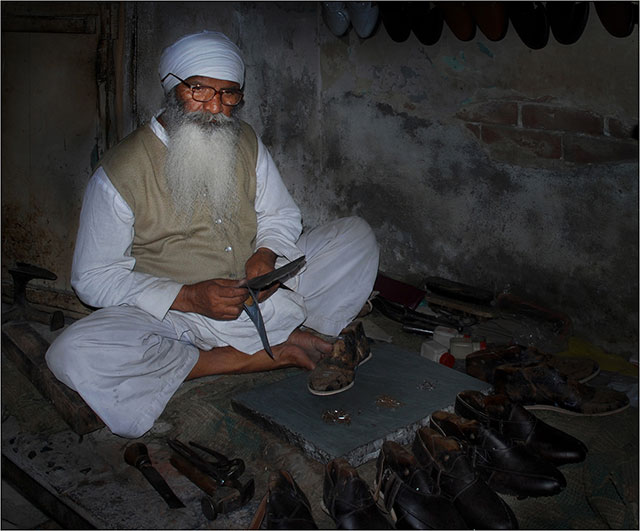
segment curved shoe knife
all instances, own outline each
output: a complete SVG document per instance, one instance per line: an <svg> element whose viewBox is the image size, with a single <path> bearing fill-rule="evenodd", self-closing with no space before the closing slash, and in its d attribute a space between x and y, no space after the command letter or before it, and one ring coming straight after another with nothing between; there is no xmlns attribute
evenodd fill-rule
<svg viewBox="0 0 640 531"><path fill-rule="evenodd" d="M258 295L261 290L266 288L278 281L282 282L294 275L305 263L305 255L266 274L250 279L247 283L247 287L250 295L243 304L243 308L257 329L259 335L264 349L271 358L274 359L268 340L263 320L258 302Z"/></svg>

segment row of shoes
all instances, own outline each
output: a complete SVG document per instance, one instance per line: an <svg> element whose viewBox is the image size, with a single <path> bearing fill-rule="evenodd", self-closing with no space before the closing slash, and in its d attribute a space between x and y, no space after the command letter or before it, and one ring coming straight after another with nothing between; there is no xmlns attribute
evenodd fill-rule
<svg viewBox="0 0 640 531"><path fill-rule="evenodd" d="M498 493L524 498L556 495L566 487L566 479L557 466L584 461L587 454L587 447L576 438L545 423L504 395L486 395L470 389L457 395L453 413L438 410L430 416L430 424L417 430L410 450L394 441L385 441L376 460L376 477L373 489L360 477L356 469L343 458L334 459L325 466L322 507L333 519L338 529L517 529L518 523L513 511ZM288 472L281 470L271 474L268 491L261 506L259 522L266 516L268 529L317 529L308 499Z"/></svg>
<svg viewBox="0 0 640 531"><path fill-rule="evenodd" d="M358 37L363 39L371 36L377 25L379 14L379 9L376 2L359 2L352 1L348 2L322 2L322 13L323 19L333 34L339 37L345 35L352 25Z"/></svg>
<svg viewBox="0 0 640 531"><path fill-rule="evenodd" d="M577 42L585 30L589 15L589 2L399 2L322 2L322 16L330 31L337 37L345 35L352 26L360 38L364 39L372 36L380 18L391 39L396 42L405 42L413 32L422 44L433 45L441 38L444 21L455 36L462 41L471 41L476 35L478 27L489 41L499 41L506 36L510 22L525 45L533 49L540 49L547 45L551 32L559 44L569 45ZM638 19L638 8L636 2L596 2L595 6L598 17L606 30L615 37L628 37L633 31Z"/></svg>

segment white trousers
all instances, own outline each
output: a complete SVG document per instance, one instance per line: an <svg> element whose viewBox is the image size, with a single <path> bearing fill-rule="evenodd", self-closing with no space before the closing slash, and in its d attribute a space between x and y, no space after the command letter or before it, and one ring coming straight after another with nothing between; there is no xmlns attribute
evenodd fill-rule
<svg viewBox="0 0 640 531"><path fill-rule="evenodd" d="M46 354L46 362L56 377L77 392L115 434L136 439L148 431L197 362L200 351L229 344L250 355L263 348L255 328L244 312L236 321L216 321L197 314L169 311L163 320L159 320L139 308L131 306L116 306L101 309L74 323L53 342ZM378 246L370 226L362 218L352 217L338 220L318 227L301 236L297 245L306 256L306 268L285 284L293 290L280 289L260 306L270 344L275 345L285 342L290 333L302 324L323 334L335 336L357 315L370 294L377 274L379 254Z"/></svg>

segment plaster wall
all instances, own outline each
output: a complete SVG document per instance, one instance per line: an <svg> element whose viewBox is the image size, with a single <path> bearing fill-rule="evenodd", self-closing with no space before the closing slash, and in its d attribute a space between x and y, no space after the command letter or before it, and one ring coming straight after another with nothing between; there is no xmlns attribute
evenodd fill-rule
<svg viewBox="0 0 640 531"><path fill-rule="evenodd" d="M360 40L353 30L338 39L324 24L318 2L126 2L121 20L123 71L115 72L124 85L118 125L121 136L149 119L163 104L156 64L163 48L185 34L206 28L224 31L242 48L246 63L246 102L240 116L252 124L270 150L309 228L340 215L361 215L371 224L381 246L381 271L419 286L426 276L438 275L499 292L506 289L571 315L577 333L621 355L638 351L638 176L637 143L627 132L638 123L638 28L626 39L611 37L602 26L592 6L587 27L577 44L558 45L552 36L543 50L528 50L511 27L503 40L491 43L479 30L473 41L461 42L446 28L434 46L424 46L412 35L404 43L393 42L382 25L372 37ZM3 282L8 264L19 259L56 271L59 280L39 284L68 294L71 258L82 194L98 152L100 83L94 67L98 35L3 34L2 192L3 208ZM568 123L547 127L546 122L579 115L590 128L595 115L605 125L600 134ZM62 3L51 4L92 14L98 3ZM539 112L535 135L524 135L535 106ZM13 105L27 90L30 106ZM514 116L490 109L515 109ZM25 77L33 81L27 89L19 82Z"/></svg>
<svg viewBox="0 0 640 531"><path fill-rule="evenodd" d="M573 45L560 45L551 37L545 49L533 51L524 45L512 27L502 41L491 42L479 31L473 41L460 42L445 25L441 39L433 46L424 46L412 35L403 43L393 42L382 25L370 39L360 39L353 30L339 39L322 22L319 2L217 3L137 3L138 27L138 120L145 121L162 101L155 68L162 47L186 33L206 28L224 31L242 47L247 65L245 119L252 123L270 149L291 192L300 205L307 228L342 215L361 215L372 225L381 246L381 271L419 286L426 276L436 275L494 290L508 290L571 315L577 333L615 350L633 352L637 347L638 315L638 159L595 164L531 157L498 157L469 130L459 116L471 105L494 101L543 102L552 106L598 113L629 125L638 124L638 56L637 27L631 37L619 39L608 34L592 9L583 37Z"/></svg>

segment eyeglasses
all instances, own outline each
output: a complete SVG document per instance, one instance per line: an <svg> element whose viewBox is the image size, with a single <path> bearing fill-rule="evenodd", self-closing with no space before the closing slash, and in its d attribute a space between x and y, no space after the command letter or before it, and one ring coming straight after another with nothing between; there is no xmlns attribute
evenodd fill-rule
<svg viewBox="0 0 640 531"><path fill-rule="evenodd" d="M205 86L198 84L192 85L172 73L169 73L161 79L161 83L169 76L173 76L188 87L190 88L194 100L198 102L207 102L213 99L219 93L222 105L229 106L237 106L242 100L244 95L242 90L234 88L228 88L216 89L212 87Z"/></svg>

